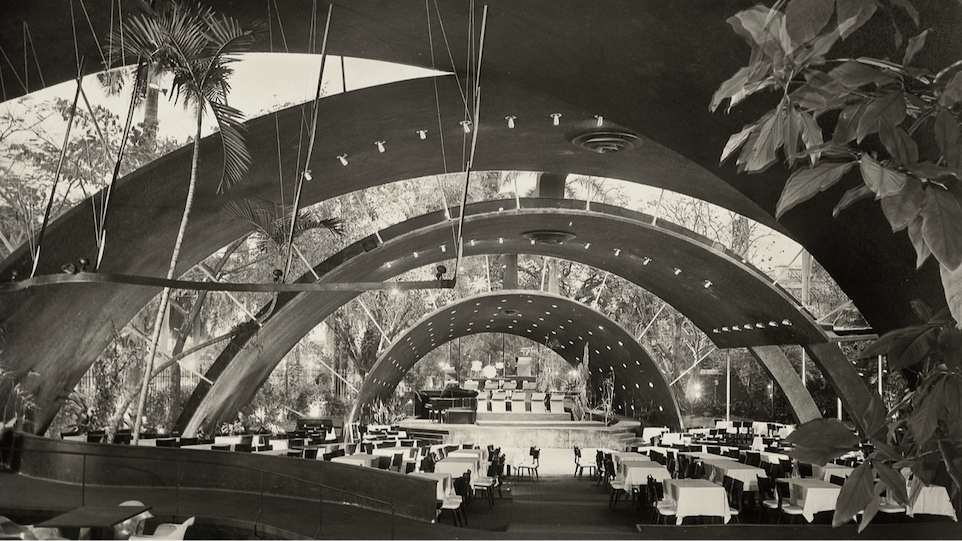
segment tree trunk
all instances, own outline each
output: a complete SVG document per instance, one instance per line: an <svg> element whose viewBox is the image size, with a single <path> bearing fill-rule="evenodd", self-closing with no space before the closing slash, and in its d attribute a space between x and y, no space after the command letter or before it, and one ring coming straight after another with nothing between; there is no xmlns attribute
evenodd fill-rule
<svg viewBox="0 0 962 541"><path fill-rule="evenodd" d="M173 250L167 275L168 280L174 280L179 256L193 201L195 190L200 147L203 112L203 101L197 105L196 131L195 135L190 180L184 211ZM143 416L158 343L166 309L168 304L171 291L169 287L165 287L161 295L161 300L145 365L144 376L138 403L137 414L134 420L133 443L136 444L139 440Z"/></svg>

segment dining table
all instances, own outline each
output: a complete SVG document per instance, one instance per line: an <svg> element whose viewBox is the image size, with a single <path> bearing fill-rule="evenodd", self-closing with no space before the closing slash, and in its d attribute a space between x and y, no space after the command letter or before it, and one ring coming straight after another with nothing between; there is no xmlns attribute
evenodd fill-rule
<svg viewBox="0 0 962 541"><path fill-rule="evenodd" d="M437 500L444 500L445 498L453 489L452 475L448 473L436 472L413 472L408 475L410 475L436 481L437 485L437 491L436 496Z"/></svg>
<svg viewBox="0 0 962 541"><path fill-rule="evenodd" d="M360 453L357 454L342 456L332 458L330 462L365 467L375 467L377 458L379 458L375 455L371 455Z"/></svg>
<svg viewBox="0 0 962 541"><path fill-rule="evenodd" d="M722 484L724 477L727 476L742 481L745 492L758 492L757 478L760 476L766 476L767 474L764 469L745 464L722 457L714 459L706 459L701 462L704 464L707 479L718 484Z"/></svg>
<svg viewBox="0 0 962 541"><path fill-rule="evenodd" d="M471 479L477 479L481 468L481 458L472 456L449 456L435 463L435 472L444 473L448 473L455 477L462 477L466 471L470 471Z"/></svg>
<svg viewBox="0 0 962 541"><path fill-rule="evenodd" d="M846 478L851 475L855 468L832 463L828 463L821 466L817 465L813 465L813 477L826 481L830 481L831 476L836 476Z"/></svg>
<svg viewBox="0 0 962 541"><path fill-rule="evenodd" d="M731 517L727 494L721 486L704 479L673 479L664 481L665 491L665 496L676 503L676 524L680 525L685 517L692 516L714 516L721 517L727 525Z"/></svg>
<svg viewBox="0 0 962 541"><path fill-rule="evenodd" d="M74 530L77 534L81 528L89 528L91 539L113 539L113 527L127 520L151 509L151 506L137 505L109 506L91 506L80 507L37 524L38 527L60 528L64 530Z"/></svg>
<svg viewBox="0 0 962 541"><path fill-rule="evenodd" d="M625 488L629 490L642 486L646 486L648 482L648 478L652 477L655 481L660 482L671 478L671 474L666 467L656 462L650 461L623 461L618 468L618 477L624 480Z"/></svg>
<svg viewBox="0 0 962 541"><path fill-rule="evenodd" d="M802 509L802 515L808 522L812 522L815 514L824 511L835 511L837 500L841 487L818 478L779 478L776 482L788 483L790 487L789 502Z"/></svg>
<svg viewBox="0 0 962 541"><path fill-rule="evenodd" d="M641 453L635 452L616 452L611 454L613 463L616 469L619 468L622 463L627 462L651 462L651 459L647 456Z"/></svg>
<svg viewBox="0 0 962 541"><path fill-rule="evenodd" d="M458 449L448 454L448 456L471 456L478 457L482 461L488 461L488 453L487 449Z"/></svg>
<svg viewBox="0 0 962 541"><path fill-rule="evenodd" d="M945 487L937 485L925 485L920 479L915 478L907 482L907 492L910 496L910 502L906 509L906 515L910 517L921 514L947 516L958 522L956 513Z"/></svg>

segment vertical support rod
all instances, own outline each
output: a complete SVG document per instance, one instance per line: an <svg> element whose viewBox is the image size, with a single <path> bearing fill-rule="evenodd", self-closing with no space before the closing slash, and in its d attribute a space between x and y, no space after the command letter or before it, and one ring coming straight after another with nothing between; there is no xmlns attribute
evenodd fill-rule
<svg viewBox="0 0 962 541"><path fill-rule="evenodd" d="M730 352L726 352L726 422L731 422L731 357Z"/></svg>
<svg viewBox="0 0 962 541"><path fill-rule="evenodd" d="M879 396L882 397L883 395L883 358L881 354L877 358L877 384Z"/></svg>

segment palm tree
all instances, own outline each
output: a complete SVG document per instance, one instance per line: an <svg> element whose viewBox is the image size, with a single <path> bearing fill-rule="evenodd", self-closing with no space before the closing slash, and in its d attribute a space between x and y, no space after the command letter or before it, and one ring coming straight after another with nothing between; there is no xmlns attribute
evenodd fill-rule
<svg viewBox="0 0 962 541"><path fill-rule="evenodd" d="M182 98L185 107L195 107L196 121L191 171L185 207L171 256L167 279L174 279L184 235L194 198L199 158L202 122L206 108L210 108L219 126L224 152L224 165L218 193L239 181L247 171L250 160L242 134L243 115L240 111L228 105L229 81L232 71L230 65L235 59L231 55L248 48L262 28L256 23L246 28L230 17L216 15L210 8L174 1L163 3L158 9L143 4L143 12L124 22L122 27L123 37L115 36L114 43L122 43L124 52L173 75L172 90L175 101ZM170 288L164 288L147 355L134 429L134 442L139 439L147 393L160 334L170 295ZM141 76L148 70L140 70L137 75Z"/></svg>

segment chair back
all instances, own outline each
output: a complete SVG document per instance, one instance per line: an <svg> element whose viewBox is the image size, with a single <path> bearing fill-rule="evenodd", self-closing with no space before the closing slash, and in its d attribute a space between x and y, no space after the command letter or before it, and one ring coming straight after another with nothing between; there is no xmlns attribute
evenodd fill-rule
<svg viewBox="0 0 962 541"><path fill-rule="evenodd" d="M390 468L395 471L400 471L403 463L404 455L400 453L395 453L391 462Z"/></svg>
<svg viewBox="0 0 962 541"><path fill-rule="evenodd" d="M775 495L773 492L772 480L767 477L758 476L757 481L758 488L760 497L762 500L769 499L774 499Z"/></svg>
<svg viewBox="0 0 962 541"><path fill-rule="evenodd" d="M782 470L784 477L792 477L793 468L792 461L789 459L780 459L779 464Z"/></svg>
<svg viewBox="0 0 962 541"><path fill-rule="evenodd" d="M575 446L574 449L574 453L576 462L579 462L582 457L581 451L579 447Z"/></svg>
<svg viewBox="0 0 962 541"><path fill-rule="evenodd" d="M732 481L730 493L731 506L739 510L739 513L742 509L742 505L744 489L744 482L739 479L733 479Z"/></svg>
<svg viewBox="0 0 962 541"><path fill-rule="evenodd" d="M392 456L377 456L377 468L382 470L386 470L390 468L392 464Z"/></svg>
<svg viewBox="0 0 962 541"><path fill-rule="evenodd" d="M830 478L830 483L840 486L844 485L845 480L842 476L831 475Z"/></svg>
<svg viewBox="0 0 962 541"><path fill-rule="evenodd" d="M304 452L303 456L305 459L312 460L316 460L318 452L318 449L305 449Z"/></svg>
<svg viewBox="0 0 962 541"><path fill-rule="evenodd" d="M813 477L813 465L808 463L798 462L797 464L799 475L799 477L806 478Z"/></svg>

